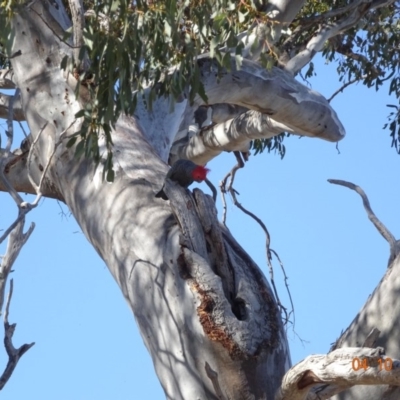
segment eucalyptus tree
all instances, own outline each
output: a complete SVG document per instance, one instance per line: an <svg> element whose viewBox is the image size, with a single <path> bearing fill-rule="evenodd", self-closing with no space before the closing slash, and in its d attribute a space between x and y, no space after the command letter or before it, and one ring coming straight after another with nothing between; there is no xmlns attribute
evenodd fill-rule
<svg viewBox="0 0 400 400"><path fill-rule="evenodd" d="M375 89L390 78L392 91L398 96L398 6L396 1L370 0L307 1L301 0L134 1L117 0L104 2L58 1L4 1L0 10L1 56L0 87L15 89L14 95L1 94L0 116L8 121L5 144L1 151L0 190L10 192L19 210L19 217L0 240L10 234L8 250L1 267L1 305L3 309L5 283L13 262L33 228L23 233L24 216L45 196L65 202L91 244L105 262L132 309L167 399L283 399L326 398L356 385L392 385L367 389L372 398L396 398L398 380L395 359L399 348L394 335L382 334L380 343L390 349L391 360L384 357L380 348L371 348L379 336L371 317L368 322L356 321L327 355L313 356L292 368L281 309L268 282L256 265L217 218L213 199L196 189L193 194L167 180L164 189L169 201L154 197L163 184L169 165L181 158L203 165L226 150L235 152L239 165L251 150L284 149L282 142L287 134L306 136L337 142L345 137L345 130L329 101L296 78L302 69L305 77L313 73L313 58L318 52L333 61L339 53L338 72L345 85L358 80ZM15 149L12 121L26 121L30 132L19 148ZM11 360L1 382L6 382L20 358L30 345L20 349L6 348ZM387 366L385 373L371 367L363 375L350 367L354 359ZM397 124L399 116L394 105L389 128L394 147L399 151ZM399 269L397 242L393 243L389 274ZM395 282L386 279L384 289L378 287L374 296L396 292ZM18 191L37 195L33 203L23 202ZM383 305L370 300L363 313L375 311ZM356 387L352 398L366 398L364 392ZM6 325L7 343L11 343L13 329ZM364 347L339 348L362 343Z"/></svg>

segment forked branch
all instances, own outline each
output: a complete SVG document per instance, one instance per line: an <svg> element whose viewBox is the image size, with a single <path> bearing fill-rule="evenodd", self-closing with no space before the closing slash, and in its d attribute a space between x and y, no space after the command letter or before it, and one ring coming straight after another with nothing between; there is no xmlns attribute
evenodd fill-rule
<svg viewBox="0 0 400 400"><path fill-rule="evenodd" d="M10 285L10 291L7 300L6 309L4 315L4 324L5 332L4 343L9 360L4 371L0 377L0 390L2 390L10 378L13 372L16 367L18 362L25 352L26 352L36 343L25 344L18 348L17 349L13 346L12 339L16 326L16 324L9 324L8 317L9 312L9 308L13 290L13 281L11 278Z"/></svg>

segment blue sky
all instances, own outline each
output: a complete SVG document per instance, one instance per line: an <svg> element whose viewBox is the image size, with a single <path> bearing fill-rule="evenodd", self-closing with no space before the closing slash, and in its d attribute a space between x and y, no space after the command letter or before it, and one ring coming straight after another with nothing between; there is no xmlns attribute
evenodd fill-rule
<svg viewBox="0 0 400 400"><path fill-rule="evenodd" d="M389 111L385 104L396 104L396 100L387 96L387 87L378 92L358 84L349 87L331 102L347 131L347 137L339 143L340 155L334 144L315 139L291 137L285 140L287 152L283 161L279 156L266 153L252 157L236 178L235 188L240 192L239 201L263 220L271 235L271 247L279 253L285 267L295 308L296 325L287 331L294 364L311 354L327 353L331 344L354 318L385 272L389 251L388 245L368 220L359 196L351 190L326 183L329 178L348 180L361 186L369 197L373 210L395 235L400 236L399 191L397 183L400 157L390 146L389 132L382 129ZM2 394L4 399L60 400L163 399L164 395L130 310L107 268L83 235L65 205L46 198L27 218L36 223L36 228L14 266L14 291L9 320L18 324L14 339L15 347L33 341L37 344L24 355ZM265 236L258 225L233 206L228 197L228 225L237 239L269 277L265 256ZM328 98L340 85L333 64L326 66L319 60L316 64L317 76L310 80L312 87ZM209 164L210 178L216 185L235 162L233 154L224 154ZM17 211L8 194L1 193L0 228L5 229L14 220ZM275 263L275 280L282 302L289 308L279 264ZM4 349L0 345L0 370L4 367L7 359ZM5 121L0 121L0 131L4 133ZM0 254L4 253L5 244L1 244Z"/></svg>

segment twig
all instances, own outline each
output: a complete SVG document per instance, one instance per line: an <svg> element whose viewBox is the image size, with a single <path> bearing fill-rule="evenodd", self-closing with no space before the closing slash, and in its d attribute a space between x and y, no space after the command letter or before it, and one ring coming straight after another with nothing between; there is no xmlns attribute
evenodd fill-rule
<svg viewBox="0 0 400 400"><path fill-rule="evenodd" d="M210 180L207 178L206 177L205 182L207 185L211 190L213 194L213 199L215 204L217 197L217 190Z"/></svg>
<svg viewBox="0 0 400 400"><path fill-rule="evenodd" d="M232 189L233 181L237 170L244 167L244 163L242 158L240 152L234 150L234 154L238 163L229 171L220 183L219 187L220 187L221 196L223 204L223 214L222 223L226 226L227 207L225 198L225 194ZM231 177L230 184L226 188L227 181L229 177Z"/></svg>
<svg viewBox="0 0 400 400"><path fill-rule="evenodd" d="M254 214L242 206L237 200L235 190L231 187L230 193L232 197L234 205L237 207L247 215L248 215L252 218L260 225L264 232L266 236L266 255L268 267L269 267L271 284L273 288L276 299L278 305L283 311L285 315L285 320L288 321L288 313L286 309L282 304L278 295L277 289L275 284L273 267L272 264L272 258L270 246L270 235L268 230L262 220ZM276 252L273 253L276 254Z"/></svg>
<svg viewBox="0 0 400 400"><path fill-rule="evenodd" d="M334 92L328 100L328 102L331 102L332 99L341 92L343 92L344 89L350 85L360 80L361 79L363 79L367 76L363 75L362 77L351 80L343 85L339 89Z"/></svg>
<svg viewBox="0 0 400 400"><path fill-rule="evenodd" d="M4 168L4 161L6 160L1 160L1 157L0 160L0 179L3 183L9 193L17 205L20 206L20 205L23 201L22 197L19 194L13 187L7 178L4 174L3 170Z"/></svg>
<svg viewBox="0 0 400 400"><path fill-rule="evenodd" d="M12 268L14 263L18 256L21 249L26 242L29 238L34 229L35 225L33 222L25 234L23 231L25 221L22 215L19 219L18 223L10 233L9 238L7 245L5 254L1 261L0 268L0 314L3 307L4 300L5 294L5 288L8 276Z"/></svg>
<svg viewBox="0 0 400 400"><path fill-rule="evenodd" d="M23 133L26 139L27 137L28 139L28 135L24 128L23 124L19 121L16 122L18 122Z"/></svg>
<svg viewBox="0 0 400 400"><path fill-rule="evenodd" d="M5 54L0 52L0 55L5 58L10 59L14 58L21 55L22 54L21 50L18 50L11 55L12 56L8 56Z"/></svg>
<svg viewBox="0 0 400 400"><path fill-rule="evenodd" d="M295 315L294 304L292 298L291 293L289 289L288 279L283 263L280 258L278 254L275 250L271 249L270 248L271 253L273 253L277 259L281 268L284 278L284 282L289 298L290 303L292 308L288 315L289 319L292 313L293 315L293 328L295 324ZM289 320L285 321L289 323Z"/></svg>
<svg viewBox="0 0 400 400"><path fill-rule="evenodd" d="M14 263L17 258L20 251L23 246L29 238L35 226L33 222L27 232L23 234L23 229L25 221L24 216L29 210L23 210L19 205L19 215L16 222L7 230L3 236L4 239L10 232L9 240L7 246L6 253L2 259L0 266L0 312L3 308L5 288L9 274ZM0 378L0 391L10 378L19 360L22 356L35 343L25 344L19 348L15 349L12 342L12 338L17 324L8 324L9 309L13 290L13 279L10 282L10 291L6 303L4 314L4 331L5 329L4 345L9 358L8 362L4 371Z"/></svg>
<svg viewBox="0 0 400 400"><path fill-rule="evenodd" d="M223 183L223 181L221 181L219 186L220 188L221 195L221 199L223 206L223 210L222 223L226 226L227 207L225 196L225 189Z"/></svg>
<svg viewBox="0 0 400 400"><path fill-rule="evenodd" d="M284 313L286 322L289 322L289 317L293 312L293 325L294 323L294 307L291 295L287 281L288 279L285 272L284 267L276 251L270 248L270 235L268 229L261 219L241 205L237 199L236 194L239 194L233 187L234 178L236 173L239 169L244 167L244 163L240 152L236 151L234 153L237 163L229 172L220 183L220 190L224 209L222 222L226 227L226 216L227 210L225 197L225 193L228 192L231 194L234 205L257 222L263 230L266 236L266 255L268 267L269 267L271 284L273 288L276 299L278 305ZM274 278L274 273L272 263L272 253L276 256L283 272L285 285L288 293L292 309L288 314L287 309L282 304L279 298ZM230 177L228 188L227 186L227 182Z"/></svg>
<svg viewBox="0 0 400 400"><path fill-rule="evenodd" d="M25 216L30 210L31 209L24 209L26 210L21 210L18 216L15 221L11 224L0 238L0 244L4 241L11 232Z"/></svg>
<svg viewBox="0 0 400 400"><path fill-rule="evenodd" d="M31 158L35 148L35 146L41 134L47 125L47 121L41 129L31 146L30 149L27 162L28 174L29 179L32 185L35 189L37 193L35 200L31 203L23 202L20 207L27 208L25 207L32 208L36 207L42 197L42 188L45 177L54 155L58 147L62 142L65 138L63 137L66 132L72 127L76 120L74 120L69 126L60 133L60 136L51 153L50 154L50 149L52 146L52 141L49 142L48 154L48 159L40 179L38 187L30 175Z"/></svg>
<svg viewBox="0 0 400 400"><path fill-rule="evenodd" d="M370 220L374 225L378 231L389 244L390 248L390 254L388 263L388 267L400 253L400 240L396 240L395 238L385 225L377 218L375 214L372 210L367 196L362 188L350 182L345 181L341 180L332 179L328 179L328 182L334 184L344 186L357 192L361 196L363 203L365 209Z"/></svg>
<svg viewBox="0 0 400 400"><path fill-rule="evenodd" d="M27 164L28 172L28 176L37 193L35 200L31 203L24 201L18 193L12 186L6 176L4 176L2 162L0 162L0 177L10 194L14 199L17 204L19 209L19 213L16 219L3 234L0 238L0 243L2 243L5 239L31 209L36 207L42 197L42 188L44 179L48 169L56 150L63 140L70 137L62 137L72 126L76 121L75 119L60 135L59 141L55 145L53 150L49 157L40 179L39 186L37 186L30 174L30 170L31 158L36 144L41 134L47 125L47 121L43 126L31 146L28 156Z"/></svg>

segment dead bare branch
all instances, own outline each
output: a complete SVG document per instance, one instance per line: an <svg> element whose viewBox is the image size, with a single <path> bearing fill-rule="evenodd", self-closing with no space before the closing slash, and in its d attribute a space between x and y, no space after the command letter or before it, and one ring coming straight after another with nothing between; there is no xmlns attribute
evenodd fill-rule
<svg viewBox="0 0 400 400"><path fill-rule="evenodd" d="M344 84L337 90L332 94L330 98L327 99L329 103L332 99L341 92L343 92L344 89L354 83L362 79L366 78L366 76L364 74L362 77L353 79L348 82Z"/></svg>
<svg viewBox="0 0 400 400"><path fill-rule="evenodd" d="M6 69L0 69L0 88L5 89L15 89L16 86L14 80L14 74L12 70Z"/></svg>
<svg viewBox="0 0 400 400"><path fill-rule="evenodd" d="M2 183L10 194L13 199L16 203L19 206L23 201L22 197L19 194L14 188L4 174L3 169L4 171L4 165L7 158L6 157L7 153L3 154L0 154L0 165L0 183ZM1 244L1 240L0 238L0 242Z"/></svg>
<svg viewBox="0 0 400 400"><path fill-rule="evenodd" d="M221 195L224 207L222 208L224 209L223 214L222 222L226 227L226 221L227 209L226 204L225 195L227 192L232 190L233 181L237 170L244 167L244 163L240 153L235 151L234 154L236 158L237 162L234 166L226 175L220 183L219 188L220 186ZM229 178L230 177L231 178L228 187L226 185Z"/></svg>
<svg viewBox="0 0 400 400"><path fill-rule="evenodd" d="M9 240L7 244L6 252L2 259L0 266L0 313L3 307L5 288L6 282L13 265L19 254L23 246L29 238L35 226L33 222L25 234L23 230L26 212L21 212L17 222L17 224L13 224L15 228L7 230L2 237L6 237L9 233Z"/></svg>
<svg viewBox="0 0 400 400"><path fill-rule="evenodd" d="M5 58L10 59L14 58L21 55L22 54L21 50L17 50L17 51L12 54L13 55L7 56L8 55L0 52L0 55Z"/></svg>
<svg viewBox="0 0 400 400"><path fill-rule="evenodd" d="M2 390L10 378L18 363L20 359L35 343L25 344L20 347L16 349L12 342L13 335L15 331L16 324L9 324L8 320L9 308L12 295L13 287L13 281L11 278L10 285L10 291L7 299L6 310L4 314L4 326L5 330L4 343L7 354L9 358L5 369L0 377L0 390Z"/></svg>
<svg viewBox="0 0 400 400"><path fill-rule="evenodd" d="M20 97L19 97L14 100L13 99L14 95L7 95L3 93L0 93L0 118L7 119L9 115L10 103L12 100L13 102L13 120L16 121L23 121L25 120L25 116L20 102Z"/></svg>
<svg viewBox="0 0 400 400"><path fill-rule="evenodd" d="M224 209L222 222L226 227L226 217L227 211L225 195L228 191L231 194L234 205L257 222L263 230L266 236L266 255L268 267L269 267L271 284L273 288L277 303L285 315L285 323L288 323L290 315L294 313L294 306L287 281L288 279L282 262L276 251L270 248L270 235L268 229L261 219L241 205L237 199L236 195L238 192L233 188L233 184L236 172L240 169L244 167L244 162L240 153L241 152L234 152L237 162L220 183L220 190ZM285 284L289 297L292 309L289 313L285 307L282 304L279 298L274 279L274 272L272 264L272 253L276 256L283 272ZM230 178L228 186L227 184L229 177Z"/></svg>
<svg viewBox="0 0 400 400"><path fill-rule="evenodd" d="M205 180L205 182L207 185L211 190L213 194L213 199L215 204L217 197L217 191L215 187L212 183L207 177Z"/></svg>
<svg viewBox="0 0 400 400"><path fill-rule="evenodd" d="M47 125L48 122L45 123L38 134L30 147L29 152L27 163L28 172L28 176L30 180L32 185L36 191L36 196L35 200L31 203L23 202L21 205L22 208L26 208L31 209L37 206L39 202L43 195L43 185L46 174L51 163L53 157L58 147L64 139L70 138L70 136L65 136L69 129L75 124L76 120L75 120L65 129L60 134L59 140L54 144L52 139L49 140L48 151L48 157L46 161L46 164L41 175L38 186L34 181L30 174L31 158L35 150L35 146L39 139L41 134Z"/></svg>
<svg viewBox="0 0 400 400"><path fill-rule="evenodd" d="M385 225L377 218L375 214L372 210L367 196L362 188L350 182L345 181L341 180L332 179L328 179L328 182L334 184L344 186L348 188L357 192L361 196L363 203L365 209L370 220L374 225L378 231L389 244L390 248L390 254L388 262L388 268L400 252L400 240L396 240L395 238Z"/></svg>

